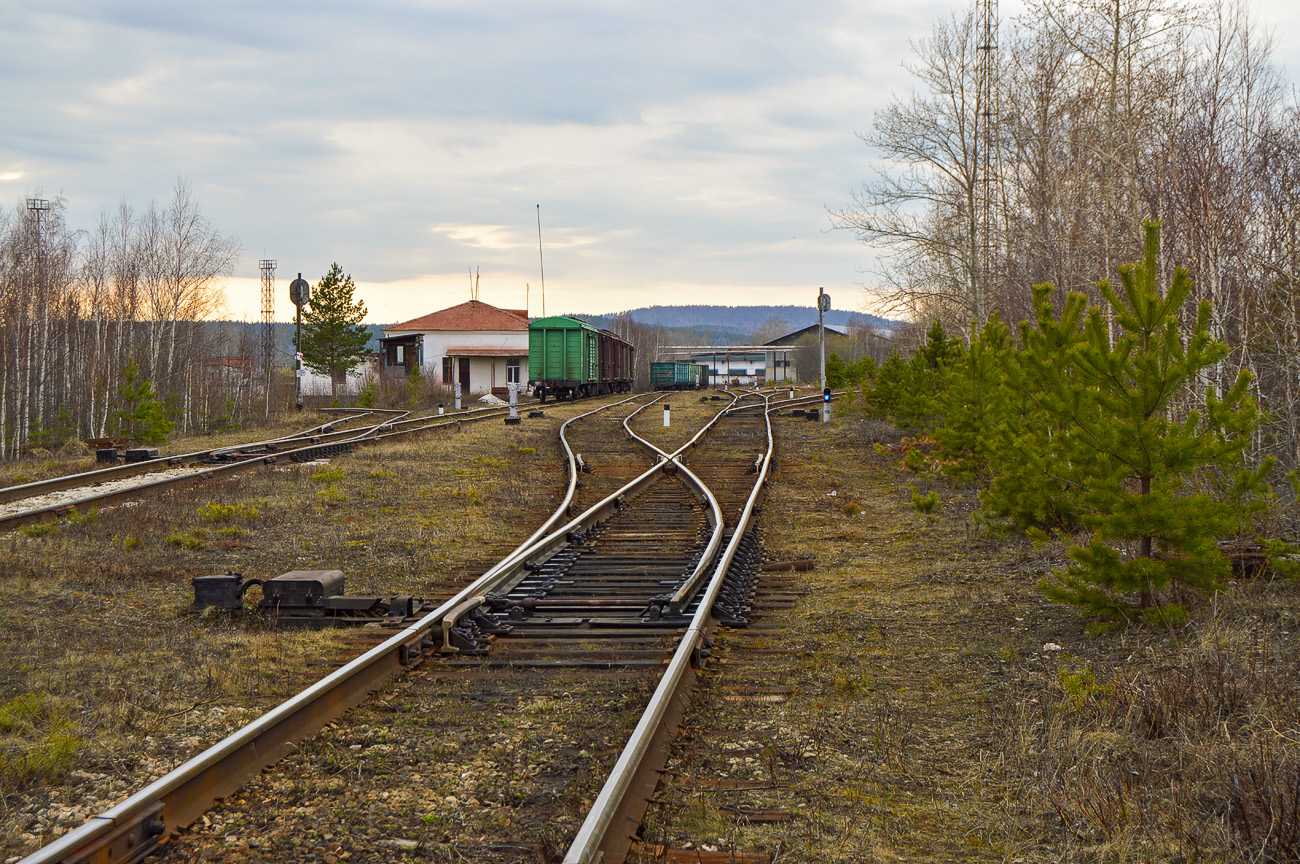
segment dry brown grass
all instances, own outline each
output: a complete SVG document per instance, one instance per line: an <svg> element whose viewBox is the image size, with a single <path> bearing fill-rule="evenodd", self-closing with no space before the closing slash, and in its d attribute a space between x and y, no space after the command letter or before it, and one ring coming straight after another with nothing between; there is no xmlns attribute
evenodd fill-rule
<svg viewBox="0 0 1300 864"><path fill-rule="evenodd" d="M232 571L263 579L293 569L339 568L346 573L348 592L445 597L530 533L564 488L554 429L563 418L592 408L591 402L547 409L547 417L509 428L496 420L359 450L324 466L280 464L229 480L102 509L95 514L0 536L0 708L16 698L57 706L53 720L12 733L0 728L0 759L52 749L52 725L75 739L75 755L37 776L0 780L0 859L29 851L157 776L323 674L355 646L341 647L337 633L272 632L254 616L194 615L190 577Z"/></svg>
<svg viewBox="0 0 1300 864"><path fill-rule="evenodd" d="M1034 587L1061 552L982 536L971 523L971 493L941 489L942 509L926 517L917 512L891 435L787 419L780 422L780 464L763 514L764 545L773 559L815 557L819 568L799 577L810 591L776 631L759 626L720 637L715 652L731 662L708 673L645 836L653 842L772 852L776 861L1294 861L1300 832L1300 718L1295 585L1281 582L1245 583L1201 605L1185 629L1094 634L1074 610L1049 604ZM139 785L325 670L340 656L330 635L267 633L256 620L192 615L189 576L231 570L258 577L306 567L340 567L352 593L449 591L528 533L562 484L554 426L591 405L547 406L547 417L503 434L499 421L356 453L325 466L287 467L102 513L34 536L16 532L0 538L0 705L38 693L47 719L5 736L36 748L58 727L79 742L69 771L0 788L0 858L25 852ZM584 676L517 707L502 726L491 698L472 701L479 722L445 739L446 719L465 713L464 691L409 679L298 757L303 774L258 782L286 801L301 800L306 820L345 822L378 851L390 832L414 830L429 847L491 834L514 795L547 794L529 780L528 742L560 733L566 694L598 685ZM550 850L564 847L562 834L600 777L564 793L562 824L528 828ZM427 740L430 757L394 762L401 749L384 729L396 714ZM330 787L348 788L362 777L374 793L352 811L324 803ZM789 822L756 826L727 814L735 806L788 810ZM617 741L581 741L575 724L572 759L613 758ZM214 839L264 818L250 795ZM484 792L475 771L506 777L505 791ZM334 848L341 842L327 827L301 848ZM610 693L609 716L634 717L630 702ZM267 860L300 848L286 833ZM722 776L763 788L719 789Z"/></svg>
<svg viewBox="0 0 1300 864"><path fill-rule="evenodd" d="M1297 588L1289 583L1244 583L1201 605L1191 625L1179 630L1094 634L1075 610L1051 604L1034 587L1062 550L985 537L974 527L972 493L941 488L942 509L929 516L918 513L911 499L912 477L901 469L896 438L880 430L786 420L781 425L781 462L764 513L766 549L774 559L817 558L819 565L804 581L810 592L776 630L733 631L719 640L718 651L731 662L708 674L645 835L651 843L773 853L775 861L1296 861L1300 852L1300 667L1295 657ZM773 825L749 825L725 814L729 804L789 811L793 819ZM719 790L720 777L763 782L768 789ZM753 694L753 681L780 692L776 698Z"/></svg>

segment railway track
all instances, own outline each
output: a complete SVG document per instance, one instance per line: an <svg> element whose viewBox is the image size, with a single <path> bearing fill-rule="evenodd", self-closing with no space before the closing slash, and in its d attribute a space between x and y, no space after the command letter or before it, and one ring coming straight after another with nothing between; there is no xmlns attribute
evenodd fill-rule
<svg viewBox="0 0 1300 864"><path fill-rule="evenodd" d="M554 837L541 842L527 832L560 825L573 839L564 861L622 860L665 754L666 743L719 619L741 626L759 559L751 527L773 447L765 410L739 411L747 402L765 407L768 398L751 395L721 403L708 437L702 432L671 453L641 438L625 437L615 442L595 427L619 425L630 432L650 402L638 398L568 421L569 493L554 514L522 545L438 609L116 807L24 861L137 860L202 815L212 801L228 795L304 738L401 672L401 690L440 706L438 739L474 741L495 704L561 699L582 681L598 704L654 689L639 717L625 716L617 734L628 739L613 765L597 766L608 777L580 827L573 823L593 766L552 746L550 786L565 793L533 795L535 807L503 798L524 834L483 845L482 860L550 860L557 857ZM162 846L167 860L185 860L203 840L206 825ZM444 703L447 692L475 707L461 719ZM268 861L292 855L292 846L264 853ZM581 460L573 442L587 449Z"/></svg>
<svg viewBox="0 0 1300 864"><path fill-rule="evenodd" d="M291 436L152 459L0 489L0 521L0 532L99 506L130 500L165 489L174 490L286 460L300 462L340 455L360 447L432 430L506 416L508 409L492 407L421 417L409 417L410 412L378 409L360 411Z"/></svg>

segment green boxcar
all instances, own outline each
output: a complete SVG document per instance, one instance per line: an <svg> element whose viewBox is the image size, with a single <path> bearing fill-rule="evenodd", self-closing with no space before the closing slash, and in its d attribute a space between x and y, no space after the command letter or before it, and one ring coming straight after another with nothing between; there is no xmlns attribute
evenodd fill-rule
<svg viewBox="0 0 1300 864"><path fill-rule="evenodd" d="M555 316L532 321L529 330L529 387L537 398L544 400L550 395L558 399L589 395L596 389L599 375L598 329L585 322L571 317Z"/></svg>

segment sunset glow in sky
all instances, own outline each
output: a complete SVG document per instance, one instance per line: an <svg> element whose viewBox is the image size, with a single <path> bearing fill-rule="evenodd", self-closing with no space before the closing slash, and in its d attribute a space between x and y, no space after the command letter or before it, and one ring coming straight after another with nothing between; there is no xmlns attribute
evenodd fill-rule
<svg viewBox="0 0 1300 864"><path fill-rule="evenodd" d="M0 0L5 23L0 32L0 204L13 209L27 196L66 197L71 226L90 229L102 208L165 202L178 177L190 183L209 221L244 244L242 264L227 285L230 316L258 318L258 259L278 259L277 318L289 320L288 283L299 271L314 282L336 261L353 277L376 323L407 319L468 299L471 270L479 271L480 300L520 308L531 283L531 311L541 313L537 209L541 205L547 312L613 312L650 304L814 304L818 285L827 287L839 309L866 308L874 253L846 232L830 231L826 208L843 206L872 170L872 153L856 138L894 93L909 90L910 40L926 37L934 20L958 7L948 2L549 2L228 2L217 4ZM1289 78L1300 68L1292 38L1300 29L1300 4L1271 0L1253 7L1274 30Z"/></svg>

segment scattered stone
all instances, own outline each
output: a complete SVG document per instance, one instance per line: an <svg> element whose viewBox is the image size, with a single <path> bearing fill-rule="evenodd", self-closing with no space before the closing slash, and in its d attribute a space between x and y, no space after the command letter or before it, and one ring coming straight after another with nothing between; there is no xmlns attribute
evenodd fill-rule
<svg viewBox="0 0 1300 864"><path fill-rule="evenodd" d="M1043 645L1042 649L1042 653L1048 654L1049 653L1055 653L1063 651L1065 649L1060 645L1053 642L1048 642Z"/></svg>

